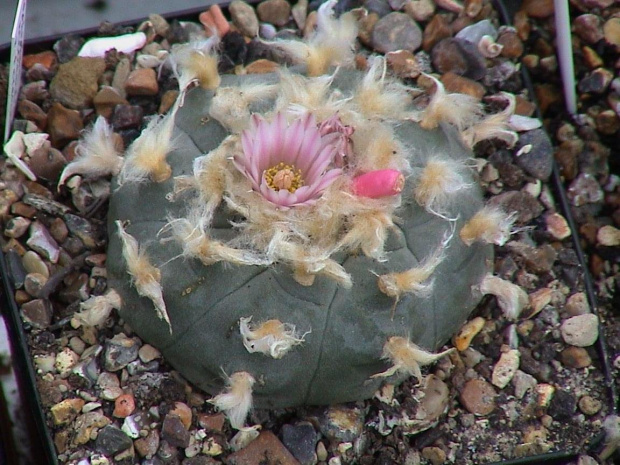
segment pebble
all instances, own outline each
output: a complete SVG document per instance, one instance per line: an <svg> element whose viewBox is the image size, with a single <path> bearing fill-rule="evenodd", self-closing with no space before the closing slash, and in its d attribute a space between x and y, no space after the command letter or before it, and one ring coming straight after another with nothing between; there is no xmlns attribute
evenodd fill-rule
<svg viewBox="0 0 620 465"><path fill-rule="evenodd" d="M73 425L73 427L75 434L73 441L76 445L81 445L85 444L95 436L100 428L102 428L111 423L111 420L103 414L102 410L96 410L94 411L85 413L77 417Z"/></svg>
<svg viewBox="0 0 620 465"><path fill-rule="evenodd" d="M126 418L134 412L135 408L135 400L132 394L122 394L115 399L115 407L113 411L112 415L117 418Z"/></svg>
<svg viewBox="0 0 620 465"><path fill-rule="evenodd" d="M140 438L134 441L134 445L139 456L149 459L153 457L157 452L158 446L159 448L160 439L158 430L154 429L148 432L146 437Z"/></svg>
<svg viewBox="0 0 620 465"><path fill-rule="evenodd" d="M50 50L46 50L35 54L28 54L23 56L22 63L23 67L29 69L36 64L40 64L48 70L53 68L57 63L57 58L56 53Z"/></svg>
<svg viewBox="0 0 620 465"><path fill-rule="evenodd" d="M381 18L376 23L372 31L372 45L375 50L384 53L400 50L407 50L412 52L420 48L422 41L422 31L415 21L405 14L398 12L392 12Z"/></svg>
<svg viewBox="0 0 620 465"><path fill-rule="evenodd" d="M106 370L114 372L118 371L127 366L131 362L135 360L138 356L139 346L135 340L128 337L122 333L119 333L112 338L107 340L104 345L104 366Z"/></svg>
<svg viewBox="0 0 620 465"><path fill-rule="evenodd" d="M140 347L138 354L141 361L145 363L148 363L161 357L160 351L149 344L145 344Z"/></svg>
<svg viewBox="0 0 620 465"><path fill-rule="evenodd" d="M487 68L484 59L479 53L476 48L470 46L450 37L442 40L435 45L431 53L432 62L436 69L441 73L451 72L475 80L479 80L483 78L487 72Z"/></svg>
<svg viewBox="0 0 620 465"><path fill-rule="evenodd" d="M24 289L30 296L35 297L44 297L42 294L43 289L48 280L45 276L38 273L28 273L24 280Z"/></svg>
<svg viewBox="0 0 620 465"><path fill-rule="evenodd" d="M533 129L535 130L525 132L521 134L515 149L519 154L515 159L517 165L529 174L540 180L545 181L550 177L552 171L553 161L553 146L546 132L542 129ZM527 146L532 146L529 150L522 150Z"/></svg>
<svg viewBox="0 0 620 465"><path fill-rule="evenodd" d="M22 304L20 311L21 315L25 322L38 329L46 329L51 324L53 315L53 310L51 302L46 299L35 299Z"/></svg>
<svg viewBox="0 0 620 465"><path fill-rule="evenodd" d="M73 58L77 57L78 53L85 41L83 37L71 34L64 36L53 45L53 48L57 55L59 63L66 63L73 59Z"/></svg>
<svg viewBox="0 0 620 465"><path fill-rule="evenodd" d="M143 107L137 105L117 104L114 108L110 122L115 130L120 130L138 128L142 125L144 113Z"/></svg>
<svg viewBox="0 0 620 465"><path fill-rule="evenodd" d="M316 452L316 445L318 440L318 436L312 424L306 421L302 421L294 425L286 424L282 427L281 432L282 443L302 465L313 465L317 463L318 459Z"/></svg>
<svg viewBox="0 0 620 465"><path fill-rule="evenodd" d="M304 30L308 13L308 0L298 0L296 4L292 8L291 13L296 24L299 30Z"/></svg>
<svg viewBox="0 0 620 465"><path fill-rule="evenodd" d="M518 350L512 349L501 354L500 358L493 368L492 377L492 384L500 389L502 389L508 385L514 376L519 367L520 359L520 354Z"/></svg>
<svg viewBox="0 0 620 465"><path fill-rule="evenodd" d="M530 310L527 314L527 318L531 318L541 312L551 301L553 293L552 289L546 287L538 290L534 292L529 295L529 304Z"/></svg>
<svg viewBox="0 0 620 465"><path fill-rule="evenodd" d="M548 414L552 416L554 420L561 421L569 421L577 409L577 401L573 394L563 389L557 388L554 393L549 403Z"/></svg>
<svg viewBox="0 0 620 465"><path fill-rule="evenodd" d="M115 426L111 425L107 425L101 429L97 435L95 442L95 449L102 454L109 456L113 456L132 447L133 441L122 430Z"/></svg>
<svg viewBox="0 0 620 465"><path fill-rule="evenodd" d="M601 410L603 405L601 401L589 395L584 395L579 399L578 404L580 411L586 415L591 416L597 414Z"/></svg>
<svg viewBox="0 0 620 465"><path fill-rule="evenodd" d="M257 36L259 28L258 18L254 9L254 8L244 1L240 0L235 0L228 7L233 24L238 28L241 33L248 37L252 38Z"/></svg>
<svg viewBox="0 0 620 465"><path fill-rule="evenodd" d="M553 238L560 240L565 239L571 235L571 230L569 226L565 217L559 213L555 212L548 215L545 218L547 232L549 232Z"/></svg>
<svg viewBox="0 0 620 465"><path fill-rule="evenodd" d="M68 398L50 407L50 412L52 416L52 420L55 426L61 426L69 424L77 417L85 403L84 399L78 398Z"/></svg>
<svg viewBox="0 0 620 465"><path fill-rule="evenodd" d="M125 91L128 96L156 96L159 90L156 71L151 68L139 68L132 71L125 82Z"/></svg>
<svg viewBox="0 0 620 465"><path fill-rule="evenodd" d="M26 119L35 123L40 131L46 130L47 124L47 114L35 103L31 101L27 100L22 100L18 102L17 109L22 118Z"/></svg>
<svg viewBox="0 0 620 465"><path fill-rule="evenodd" d="M590 308L587 296L584 292L578 292L573 294L567 298L564 309L569 316L574 316L586 314L590 314Z"/></svg>
<svg viewBox="0 0 620 465"><path fill-rule="evenodd" d="M480 101L486 92L486 89L479 83L473 80L456 74L452 72L447 72L440 78L445 87L446 91L453 93L460 93L469 95L479 101Z"/></svg>
<svg viewBox="0 0 620 465"><path fill-rule="evenodd" d="M342 442L354 442L362 433L364 425L364 414L359 408L349 407L342 405L334 405L326 408L319 421L319 428L322 434L331 440Z"/></svg>
<svg viewBox="0 0 620 465"><path fill-rule="evenodd" d="M498 32L497 43L502 46L501 56L510 59L516 59L522 56L524 49L524 45L517 32L513 27L501 26Z"/></svg>
<svg viewBox="0 0 620 465"><path fill-rule="evenodd" d="M264 59L260 59L251 63L245 67L246 74L261 74L274 73L280 68L279 64L270 60Z"/></svg>
<svg viewBox="0 0 620 465"><path fill-rule="evenodd" d="M412 0L405 3L402 10L416 21L423 22L427 21L430 17L432 22L431 15L434 18L441 15L434 15L436 8L435 2L431 0Z"/></svg>
<svg viewBox="0 0 620 465"><path fill-rule="evenodd" d="M288 23L291 13L291 4L285 0L264 0L257 7L257 14L261 21L269 23L279 27L283 27Z"/></svg>
<svg viewBox="0 0 620 465"><path fill-rule="evenodd" d="M68 62L60 65L57 73L52 80L50 84L50 94L54 100L56 100L65 107L78 110L85 109L92 106L92 101L98 90L98 81L104 71L106 66L103 58L93 58L75 57Z"/></svg>
<svg viewBox="0 0 620 465"><path fill-rule="evenodd" d="M528 391L532 391L536 390L537 382L535 377L520 370L517 370L512 378L512 382L514 386L515 394L516 399L522 399Z"/></svg>
<svg viewBox="0 0 620 465"><path fill-rule="evenodd" d="M124 420L121 429L126 435L133 439L140 437L141 426L140 422L141 416L139 414L135 415L127 416Z"/></svg>
<svg viewBox="0 0 620 465"><path fill-rule="evenodd" d="M207 36L211 36L215 31L219 37L225 37L230 30L230 26L223 13L219 5L214 4L206 11L199 15L199 21L203 26ZM179 38L179 41L186 42L187 40Z"/></svg>
<svg viewBox="0 0 620 465"><path fill-rule="evenodd" d="M430 52L436 44L442 40L452 36L452 31L450 23L447 17L442 15L435 15L425 26L423 34L422 47L425 52Z"/></svg>
<svg viewBox="0 0 620 465"><path fill-rule="evenodd" d="M567 366L567 367L579 369L588 367L592 364L592 360L589 355L586 349L580 347L570 346L561 351L560 358L563 365Z"/></svg>
<svg viewBox="0 0 620 465"><path fill-rule="evenodd" d="M465 323L454 337L453 339L453 343L457 350L461 352L465 350L470 346L471 342L476 335L482 330L485 324L485 319L481 317L476 317L471 320Z"/></svg>
<svg viewBox="0 0 620 465"><path fill-rule="evenodd" d="M270 431L265 430L261 432L257 438L244 448L227 456L227 463L231 465L260 465L264 463L265 457L269 457L270 463L276 463L280 465L298 465L299 463L292 454L288 451L277 437Z"/></svg>
<svg viewBox="0 0 620 465"><path fill-rule="evenodd" d="M57 263L60 253L60 248L45 226L37 220L29 226L29 238L26 242L29 247L49 261L53 263Z"/></svg>
<svg viewBox="0 0 620 465"><path fill-rule="evenodd" d="M190 443L190 434L179 417L175 414L168 413L165 417L163 422L161 434L163 439L173 446L184 448L188 447Z"/></svg>
<svg viewBox="0 0 620 465"><path fill-rule="evenodd" d="M607 43L616 47L620 47L620 18L616 17L611 17L613 18L608 19L603 26L603 32L605 40Z"/></svg>
<svg viewBox="0 0 620 465"><path fill-rule="evenodd" d="M598 15L592 14L582 14L573 19L572 26L573 31L586 43L591 45L595 44L604 38L601 19Z"/></svg>
<svg viewBox="0 0 620 465"><path fill-rule="evenodd" d="M226 419L225 415L222 413L210 414L206 414L202 413L198 415L197 419L199 426L207 431L220 432L223 430Z"/></svg>
<svg viewBox="0 0 620 465"><path fill-rule="evenodd" d="M460 392L459 399L467 411L478 416L484 416L488 415L494 411L496 407L496 393L492 385L481 379L472 379L467 381Z"/></svg>
<svg viewBox="0 0 620 465"><path fill-rule="evenodd" d="M48 113L48 131L50 135L51 141L54 146L62 148L69 142L79 138L80 134L84 127L81 115L78 111L67 108L57 102L52 105Z"/></svg>
<svg viewBox="0 0 620 465"><path fill-rule="evenodd" d="M477 47L481 39L485 36L489 36L496 40L498 34L497 30L490 20L487 19L477 22L460 30L454 37L463 44L469 44L470 46Z"/></svg>
<svg viewBox="0 0 620 465"><path fill-rule="evenodd" d="M578 84L578 90L582 93L589 93L602 94L606 92L614 76L610 71L604 68L597 68L583 77Z"/></svg>
<svg viewBox="0 0 620 465"><path fill-rule="evenodd" d="M192 411L190 407L186 404L182 402L175 402L173 409L168 412L171 414L178 416L186 430L190 430L192 419Z"/></svg>
<svg viewBox="0 0 620 465"><path fill-rule="evenodd" d="M612 135L620 130L620 119L614 110L608 109L604 110L597 114L595 119L598 132L605 135Z"/></svg>
<svg viewBox="0 0 620 465"><path fill-rule="evenodd" d="M427 460L433 465L441 465L445 463L447 458L446 453L440 447L436 447L424 447L421 452L422 457Z"/></svg>
<svg viewBox="0 0 620 465"><path fill-rule="evenodd" d="M127 105L128 103L126 99L113 87L109 86L103 86L94 97L93 104L97 114L105 117L109 119L113 113L115 105L123 104Z"/></svg>
<svg viewBox="0 0 620 465"><path fill-rule="evenodd" d="M9 237L15 238L19 238L25 234L29 227L32 222L28 219L20 216L9 219L4 230L4 234Z"/></svg>
<svg viewBox="0 0 620 465"><path fill-rule="evenodd" d="M598 328L599 324L598 318L595 314L589 313L588 314L578 315L565 320L560 327L560 332L565 343L571 345L579 347L587 347L593 345L598 338L599 332Z"/></svg>
<svg viewBox="0 0 620 465"><path fill-rule="evenodd" d="M539 19L546 18L552 15L554 11L554 4L553 0L524 0L521 5L521 9L530 17Z"/></svg>
<svg viewBox="0 0 620 465"><path fill-rule="evenodd" d="M515 218L517 223L526 224L530 222L531 220L540 216L543 211L543 207L538 200L528 193L520 191L506 191L491 198L488 203L491 205L502 207L506 212L515 212L517 213Z"/></svg>

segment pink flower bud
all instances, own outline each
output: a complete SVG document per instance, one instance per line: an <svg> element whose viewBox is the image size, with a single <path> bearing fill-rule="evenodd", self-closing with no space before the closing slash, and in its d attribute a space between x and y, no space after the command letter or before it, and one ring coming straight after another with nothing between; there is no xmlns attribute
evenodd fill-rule
<svg viewBox="0 0 620 465"><path fill-rule="evenodd" d="M403 175L398 170L390 169L383 169L369 172L353 178L353 191L357 196L372 198L379 198L396 195L400 193L404 187L405 179Z"/></svg>

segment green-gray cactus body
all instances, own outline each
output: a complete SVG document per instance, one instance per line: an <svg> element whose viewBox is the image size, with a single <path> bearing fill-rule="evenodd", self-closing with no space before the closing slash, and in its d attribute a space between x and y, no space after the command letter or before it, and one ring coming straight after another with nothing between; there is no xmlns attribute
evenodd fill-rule
<svg viewBox="0 0 620 465"><path fill-rule="evenodd" d="M426 131L410 119L378 117L381 123L389 126L405 151L404 158L409 166L399 205L393 208L394 227L387 228L383 261L341 247L330 257L350 275L352 286L348 288L329 276L318 274L311 285L299 284L287 263L260 265L240 265L219 261L208 265L183 253L183 244L165 237L170 222L187 215L196 200L183 195L171 202L176 177L193 175L194 160L218 148L230 132L209 114L215 91L194 88L187 93L176 115L173 139L175 148L165 159L172 169L172 177L161 183L125 183L113 193L109 207L108 283L122 295L122 317L143 339L160 349L166 360L189 380L210 394L221 390L227 373L248 372L254 377L253 401L257 407L285 407L303 404L326 404L370 398L385 379L373 376L389 367L389 362L381 359L387 339L399 335L428 350L436 350L457 331L480 299L474 288L490 270L492 245L477 243L467 246L457 237L460 229L483 205L482 195L472 172L465 170L466 186L450 198L443 216L419 206L413 195L419 174L431 157L437 156L463 164L471 156L452 127L442 126ZM139 296L128 274L115 220L123 221L126 229L147 251L151 263L161 270L161 286L172 329L156 315L151 299ZM240 319L250 317L253 324L275 319L295 327L301 341L279 358L247 350L240 332ZM414 268L440 248L443 256L431 273L432 291L426 296L406 291L396 297L384 293L377 284L379 276ZM244 217L223 200L215 212L209 233L214 240L235 246ZM338 71L330 89L346 100L363 78L359 73ZM278 83L278 74L255 77L223 76L220 88L243 86L248 81ZM250 106L251 111L269 112L277 95ZM399 382L405 377L400 371L388 381Z"/></svg>

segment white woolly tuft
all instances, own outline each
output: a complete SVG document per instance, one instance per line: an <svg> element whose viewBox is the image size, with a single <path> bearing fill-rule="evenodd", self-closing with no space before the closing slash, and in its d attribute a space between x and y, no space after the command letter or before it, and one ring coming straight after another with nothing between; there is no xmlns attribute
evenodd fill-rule
<svg viewBox="0 0 620 465"><path fill-rule="evenodd" d="M123 165L124 159L119 155L115 146L115 140L112 129L103 116L99 116L90 130L86 131L76 147L77 158L66 166L63 171L58 182L58 187L62 186L68 178L76 174L79 174L87 177L94 178L110 175L117 175L120 171Z"/></svg>
<svg viewBox="0 0 620 465"><path fill-rule="evenodd" d="M172 333L172 329L163 296L163 292L161 284L161 271L156 267L151 264L148 256L145 251L140 248L138 242L133 236L126 232L121 221L117 220L116 224L118 228L122 244L122 253L127 265L127 270L139 295L150 299L153 303L159 318L163 320L167 323L170 333Z"/></svg>
<svg viewBox="0 0 620 465"><path fill-rule="evenodd" d="M214 50L219 44L220 38L215 34L208 39L179 45L174 45L170 56L173 72L179 83L179 87L182 92L186 90L191 84L196 83L205 89L214 89L218 87L221 80L217 68L218 59Z"/></svg>
<svg viewBox="0 0 620 465"><path fill-rule="evenodd" d="M387 260L385 256L384 246L388 233L389 229L395 227L391 215L381 210L375 210L368 212L363 212L353 217L350 222L348 231L340 241L339 248L351 250L361 249L364 254L369 257L381 262Z"/></svg>
<svg viewBox="0 0 620 465"><path fill-rule="evenodd" d="M383 377L388 377L398 373L416 377L420 383L423 379L420 367L434 363L443 357L455 351L454 348L436 354L426 351L404 337L394 336L388 339L383 348L382 358L392 364L392 367L385 371L372 376L372 378Z"/></svg>
<svg viewBox="0 0 620 465"><path fill-rule="evenodd" d="M251 104L273 97L278 88L275 84L252 83L243 86L235 87L225 87L217 89L210 106L209 115L219 122L233 133L239 133L247 127L250 116L250 112L249 108Z"/></svg>
<svg viewBox="0 0 620 465"><path fill-rule="evenodd" d="M450 159L446 159L435 156L428 159L427 163L419 175L414 190L414 197L417 202L429 212L444 217L448 204L455 194L472 185L465 180L464 173L467 168L463 164Z"/></svg>
<svg viewBox="0 0 620 465"><path fill-rule="evenodd" d="M268 320L256 326L252 329L249 324L252 317L241 317L239 323L244 346L249 353L262 353L276 359L280 359L295 346L304 342L304 338L307 333L299 336L294 325L287 323L283 323L278 320Z"/></svg>
<svg viewBox="0 0 620 465"><path fill-rule="evenodd" d="M321 5L318 11L316 32L306 41L290 40L273 41L268 43L286 52L295 64L306 64L309 76L319 76L326 73L333 66L348 66L353 63L355 42L357 35L357 25L353 14L349 13L342 14L338 19L334 18L333 9L337 2L336 0L329 0Z"/></svg>
<svg viewBox="0 0 620 465"><path fill-rule="evenodd" d="M459 235L464 244L470 246L475 242L479 241L494 244L500 246L504 245L507 241L512 233L515 217L515 213L508 215L499 207L487 205L477 212L460 230Z"/></svg>
<svg viewBox="0 0 620 465"><path fill-rule="evenodd" d="M87 300L80 303L81 312L76 312L71 320L71 324L74 328L78 328L82 325L90 327L100 326L104 324L113 309L121 309L121 297L114 289L110 289L105 295L92 296Z"/></svg>
<svg viewBox="0 0 620 465"><path fill-rule="evenodd" d="M483 295L490 294L496 296L497 302L505 317L509 320L516 320L529 302L529 298L526 292L519 286L511 282L492 275L488 273L483 279L478 288Z"/></svg>
<svg viewBox="0 0 620 465"><path fill-rule="evenodd" d="M224 392L207 401L212 404L219 410L225 413L233 429L241 430L245 428L245 420L252 406L252 389L256 379L250 374L246 372L236 372L227 379L227 385Z"/></svg>
<svg viewBox="0 0 620 465"><path fill-rule="evenodd" d="M435 91L427 106L422 112L420 122L420 126L425 129L435 129L443 122L451 124L461 131L478 121L482 113L481 107L477 100L473 97L465 94L457 93L446 93L445 88L442 82L433 76L425 74L425 76L431 79L435 84Z"/></svg>
<svg viewBox="0 0 620 465"><path fill-rule="evenodd" d="M499 96L507 101L507 106L502 112L486 116L473 124L462 132L462 136L465 143L468 147L472 148L479 142L483 140L494 139L498 139L504 141L508 147L513 147L518 140L518 136L516 132L510 128L510 120L514 113L516 106L516 101L515 96L509 93L503 92Z"/></svg>
<svg viewBox="0 0 620 465"><path fill-rule="evenodd" d="M141 134L131 145L128 150L125 163L118 177L119 186L129 182L141 183L150 180L154 182L162 182L168 179L173 171L166 161L167 154L174 149L174 143L172 137L177 106L171 112L162 118L153 117Z"/></svg>

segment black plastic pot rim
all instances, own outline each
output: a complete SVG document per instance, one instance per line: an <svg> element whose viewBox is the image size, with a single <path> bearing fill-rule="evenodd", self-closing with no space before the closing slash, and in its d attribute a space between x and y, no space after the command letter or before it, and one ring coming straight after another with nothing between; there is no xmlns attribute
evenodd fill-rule
<svg viewBox="0 0 620 465"><path fill-rule="evenodd" d="M53 465L58 464L55 446L46 422L46 416L41 406L40 397L36 387L36 376L29 352L26 335L22 325L19 309L14 299L14 289L3 251L0 247L0 306L5 317L14 359L14 368L23 399L23 407L26 411L24 417L29 419L30 425L33 456L37 458L38 463ZM593 284L579 239L578 232L557 165L554 160L551 181L563 214L567 220L572 233L573 244L584 276L585 291L593 313L599 314ZM533 465L537 464L562 465L578 459L579 455L587 451L559 451L550 453L490 463L489 465ZM611 364L603 332L599 331L597 346L609 394L609 405L610 413L616 413L618 409L617 394L612 374ZM216 3L225 7L231 2L226 0L221 2L213 1L206 1L205 7L177 11L163 15L168 19L193 19L208 6ZM25 50L30 53L50 48L62 36L56 35L26 41ZM511 12L516 11L515 4L520 5L520 1L512 1L493 0L494 5L499 12L504 24L511 24ZM534 101L533 85L527 71L522 67L523 81ZM0 60L7 63L10 44L0 44ZM89 28L71 32L74 34L87 36L96 34L97 28ZM602 435L592 438L589 449L594 451L603 439ZM131 20L117 25L135 25L141 21ZM536 106L537 116L542 119L538 106ZM256 3L260 0L245 0L251 3Z"/></svg>

